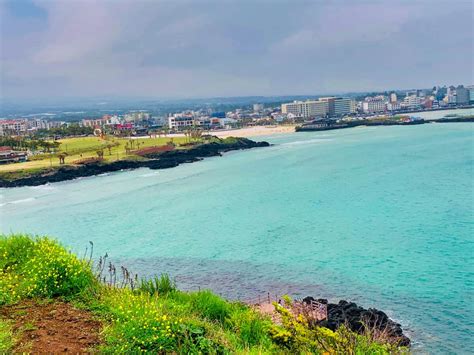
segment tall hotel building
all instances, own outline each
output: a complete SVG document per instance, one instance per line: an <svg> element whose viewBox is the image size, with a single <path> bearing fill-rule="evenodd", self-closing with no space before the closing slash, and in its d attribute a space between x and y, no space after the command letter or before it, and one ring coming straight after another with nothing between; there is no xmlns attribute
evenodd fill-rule
<svg viewBox="0 0 474 355"><path fill-rule="evenodd" d="M355 112L352 100L348 98L332 97L325 97L317 100L299 101L295 101L291 103L283 104L281 106L282 113L290 113L296 116L306 118L339 117L350 113Z"/></svg>
<svg viewBox="0 0 474 355"><path fill-rule="evenodd" d="M307 101L295 101L291 103L283 104L281 106L282 113L293 114L298 117L309 118L326 117L328 113L328 103L323 101L309 100Z"/></svg>

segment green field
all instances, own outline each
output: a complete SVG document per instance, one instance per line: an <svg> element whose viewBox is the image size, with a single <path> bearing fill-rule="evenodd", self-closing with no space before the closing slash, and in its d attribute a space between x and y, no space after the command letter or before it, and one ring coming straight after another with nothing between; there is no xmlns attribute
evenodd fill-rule
<svg viewBox="0 0 474 355"><path fill-rule="evenodd" d="M66 153L65 164L70 166L76 160L93 157L97 157L97 150L104 150L104 159L109 162L133 156L126 154L126 145L133 145L132 150L155 146L162 146L167 144L171 140L177 145L189 142L187 137L162 137L134 139L121 138L113 137L105 139L97 137L81 137L79 138L70 138L58 140L60 142L59 151L53 154L43 154L30 158L28 162L0 165L0 172L10 172L24 170L38 169L61 166L57 155L61 153ZM110 150L106 147L111 146Z"/></svg>

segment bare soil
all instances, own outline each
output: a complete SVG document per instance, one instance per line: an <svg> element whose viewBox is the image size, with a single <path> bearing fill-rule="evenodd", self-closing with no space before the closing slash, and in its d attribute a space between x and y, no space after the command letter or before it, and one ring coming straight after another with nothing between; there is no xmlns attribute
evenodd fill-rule
<svg viewBox="0 0 474 355"><path fill-rule="evenodd" d="M89 312L75 308L71 304L58 301L44 302L39 302L32 300L26 300L16 305L0 307L0 316L5 319L11 319L14 325L14 332L17 336L14 353L26 352L37 353L78 353L93 352L94 347L100 343L99 333L101 328L101 323L93 318Z"/></svg>

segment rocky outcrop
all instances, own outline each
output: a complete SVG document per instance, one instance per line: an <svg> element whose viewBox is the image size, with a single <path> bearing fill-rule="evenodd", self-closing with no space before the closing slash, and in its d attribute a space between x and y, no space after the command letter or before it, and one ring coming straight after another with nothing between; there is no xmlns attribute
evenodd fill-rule
<svg viewBox="0 0 474 355"><path fill-rule="evenodd" d="M339 326L344 325L348 326L351 330L363 334L366 328L380 332L384 332L387 336L397 342L401 346L410 346L410 339L403 334L401 325L392 320L382 311L373 308L365 309L359 306L355 303L342 300L336 304L330 303L325 299L315 299L312 297L305 297L302 302L309 304L315 302L326 305L327 309L327 319L319 321L315 325L323 326L332 330L336 330Z"/></svg>
<svg viewBox="0 0 474 355"><path fill-rule="evenodd" d="M270 146L269 142L257 142L244 138L230 138L216 142L198 145L192 148L186 149L169 151L157 154L151 154L145 155L146 160L122 160L110 163L103 163L99 162L78 166L65 166L35 173L12 180L0 178L0 187L6 187L35 186L50 183L70 180L82 177L92 176L110 172L145 167L152 169L163 169L175 167L183 163L188 163L201 160L206 157L219 156L228 151Z"/></svg>

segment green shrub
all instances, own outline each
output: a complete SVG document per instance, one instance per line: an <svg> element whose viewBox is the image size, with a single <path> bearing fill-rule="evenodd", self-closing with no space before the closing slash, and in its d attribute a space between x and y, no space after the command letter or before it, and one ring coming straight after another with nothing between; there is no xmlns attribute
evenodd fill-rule
<svg viewBox="0 0 474 355"><path fill-rule="evenodd" d="M212 349L218 349L219 345L206 337L206 328L202 326L200 321L188 316L184 318L169 312L167 302L155 295L151 295L146 292L136 292L126 289L110 289L103 292L102 302L108 307L102 311L110 316L111 324L104 329L105 344L101 347L103 351L120 352L178 352L184 353L199 352L213 353Z"/></svg>
<svg viewBox="0 0 474 355"><path fill-rule="evenodd" d="M263 345L267 346L271 345L271 339L269 335L269 330L272 324L270 320L265 318L255 311L246 306L238 306L236 305L233 310L228 321L228 326L234 333L238 335L244 347L250 347Z"/></svg>
<svg viewBox="0 0 474 355"><path fill-rule="evenodd" d="M191 303L195 311L202 317L209 320L213 321L217 321L222 323L229 317L230 311L230 307L229 303L220 297L207 290L204 290L191 294Z"/></svg>
<svg viewBox="0 0 474 355"><path fill-rule="evenodd" d="M296 315L291 312L292 301L287 297L285 297L285 306L275 303L275 308L281 318L281 325L275 324L271 325L270 332L273 339L277 344L291 352L302 352L340 354L392 354L405 353L406 349L397 347L396 345L387 341L383 343L372 339L368 335L364 336L351 331L346 326L341 326L335 331L322 327L314 327L310 326L308 320L301 314Z"/></svg>
<svg viewBox="0 0 474 355"><path fill-rule="evenodd" d="M170 278L168 274L162 274L160 277L156 276L149 280L145 279L141 279L138 290L149 293L151 295L157 294L160 295L165 295L172 292L176 291L176 285L174 281Z"/></svg>
<svg viewBox="0 0 474 355"><path fill-rule="evenodd" d="M69 252L57 242L47 238L32 238L21 235L13 235L11 236L0 236L0 255L2 256L0 264L0 305L15 302L23 298L36 296L40 297L73 296L97 284L96 279L89 264Z"/></svg>

